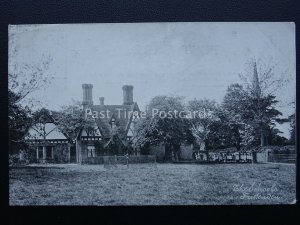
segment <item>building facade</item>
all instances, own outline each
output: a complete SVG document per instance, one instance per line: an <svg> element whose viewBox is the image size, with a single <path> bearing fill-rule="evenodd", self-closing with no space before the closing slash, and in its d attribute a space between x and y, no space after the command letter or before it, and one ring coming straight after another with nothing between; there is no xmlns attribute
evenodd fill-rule
<svg viewBox="0 0 300 225"><path fill-rule="evenodd" d="M26 141L29 146L28 157L30 163L68 163L72 162L72 149L74 151L73 145L71 141L59 130L52 117L46 110L42 109L39 116L37 116L36 121L33 126L29 129L28 133L25 138Z"/></svg>
<svg viewBox="0 0 300 225"><path fill-rule="evenodd" d="M104 101L104 97L99 97L99 104L94 104L92 90L94 85L90 84L82 84L83 94L83 99L82 103L86 116L91 116L94 120L94 125L93 129L89 130L82 129L79 133L76 139L76 149L77 163L87 163L92 158L105 155L121 155L137 153L134 150L132 146L132 139L135 127L135 124L139 116L140 111L137 103L133 101L133 85L125 85L122 87L123 91L123 103L119 105L107 105Z"/></svg>

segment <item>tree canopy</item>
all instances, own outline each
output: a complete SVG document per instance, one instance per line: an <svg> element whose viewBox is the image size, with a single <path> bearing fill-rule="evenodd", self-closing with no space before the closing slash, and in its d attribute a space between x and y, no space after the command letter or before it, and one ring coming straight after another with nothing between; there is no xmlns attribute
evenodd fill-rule
<svg viewBox="0 0 300 225"><path fill-rule="evenodd" d="M186 119L178 115L179 113L184 111L184 107L181 97L165 96L157 96L152 99L147 107L146 113L146 117L139 120L136 128L135 135L134 139L136 140L135 145L142 148L146 148L150 145L154 145L162 142L169 146L174 146L179 145L187 139L188 128L188 124Z"/></svg>

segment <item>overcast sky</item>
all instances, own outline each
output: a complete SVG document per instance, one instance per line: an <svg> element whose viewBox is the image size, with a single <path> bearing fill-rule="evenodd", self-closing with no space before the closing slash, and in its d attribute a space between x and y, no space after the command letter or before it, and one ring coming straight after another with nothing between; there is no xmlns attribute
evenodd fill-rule
<svg viewBox="0 0 300 225"><path fill-rule="evenodd" d="M208 98L221 102L228 85L232 83L240 82L238 74L245 71L247 62L253 58L264 61L268 66L276 64L275 71L278 75L285 74L290 81L287 85L276 93L281 101L279 105L280 109L286 116L292 113L293 109L289 104L295 97L295 70L296 66L295 57L295 27L293 23L134 23L130 24L83 24L61 25L18 25L9 27L9 33L14 36L17 54L9 60L10 65L26 63L30 64L40 61L43 55L53 57L49 72L55 76L48 88L38 91L30 96L42 101L45 107L56 110L62 105L69 104L72 99L82 101L82 83L90 83L94 85L93 92L94 104L98 104L100 95L105 97L105 104L122 104L122 85L127 84L134 85L134 99L139 105L142 111L152 97L159 95L176 95L185 96L186 100L197 98ZM280 127L288 137L288 125ZM10 51L13 46L9 46ZM9 68L12 73L13 68Z"/></svg>

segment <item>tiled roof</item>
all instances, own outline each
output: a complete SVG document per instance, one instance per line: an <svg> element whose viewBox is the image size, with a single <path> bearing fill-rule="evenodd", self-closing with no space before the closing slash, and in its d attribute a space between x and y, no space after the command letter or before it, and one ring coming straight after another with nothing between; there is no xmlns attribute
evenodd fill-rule
<svg viewBox="0 0 300 225"><path fill-rule="evenodd" d="M26 140L44 140L44 138L47 140L65 140L67 139L65 135L61 132L59 130L55 124L53 123L45 123L45 125L41 124L42 123L38 123L36 124L30 128L26 137Z"/></svg>
<svg viewBox="0 0 300 225"><path fill-rule="evenodd" d="M92 110L95 111L100 112L104 112L105 117L103 118L99 118L96 120L97 124L101 131L102 135L106 137L110 137L112 132L111 127L111 119L114 118L115 120L116 125L118 126L119 132L120 137L123 137L127 134L131 120L130 112L135 111L139 111L139 109L136 103L135 103L131 105L96 105L92 106ZM106 115L106 111L108 111L109 112L108 117Z"/></svg>
<svg viewBox="0 0 300 225"><path fill-rule="evenodd" d="M92 111L97 111L98 113L102 111L105 112L105 117L96 119L96 123L100 131L100 135L104 138L110 138L112 133L111 125L111 121L112 117L113 117L118 128L118 133L119 137L126 137L130 125L131 119L130 112L135 111L139 111L138 105L135 103L131 105L94 105L91 107ZM52 121L47 121L45 129L46 129L46 139L67 139L65 135L61 132L59 130L53 122L54 122L53 118L57 120L60 116L60 112L50 111L49 115L47 115ZM43 132L38 129L42 125L38 123L29 130L27 139L43 139L44 137ZM106 111L110 111L108 117L106 115ZM80 135L83 133L81 132L78 134ZM40 114L44 114L44 112Z"/></svg>
<svg viewBox="0 0 300 225"><path fill-rule="evenodd" d="M118 135L113 135L115 136L111 136L111 137L108 141L104 146L104 148L106 148L111 144L114 142L120 143L122 146L126 146L126 143L120 139Z"/></svg>

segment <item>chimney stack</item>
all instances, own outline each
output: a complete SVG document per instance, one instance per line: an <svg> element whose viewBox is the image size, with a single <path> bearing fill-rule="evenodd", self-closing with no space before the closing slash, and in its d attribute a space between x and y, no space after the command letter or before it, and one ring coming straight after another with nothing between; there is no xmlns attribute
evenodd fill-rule
<svg viewBox="0 0 300 225"><path fill-rule="evenodd" d="M101 104L103 107L104 103L104 97L99 97L100 102L100 106Z"/></svg>
<svg viewBox="0 0 300 225"><path fill-rule="evenodd" d="M133 103L133 86L131 85L125 85L122 87L123 91L123 104L126 105L132 105Z"/></svg>
<svg viewBox="0 0 300 225"><path fill-rule="evenodd" d="M91 106L93 105L93 101L92 92L93 85L91 84L84 84L82 85L83 93L83 99L82 104L84 107Z"/></svg>

